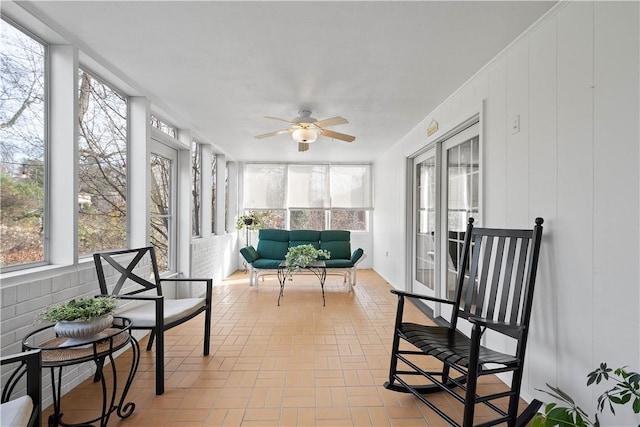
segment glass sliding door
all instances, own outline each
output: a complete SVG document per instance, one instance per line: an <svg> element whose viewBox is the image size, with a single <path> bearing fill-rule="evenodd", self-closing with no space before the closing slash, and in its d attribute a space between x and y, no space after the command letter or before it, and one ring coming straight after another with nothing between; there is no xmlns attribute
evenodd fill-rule
<svg viewBox="0 0 640 427"><path fill-rule="evenodd" d="M414 260L413 265L413 292L429 295L435 295L436 289L436 227L437 223L436 218L437 209L436 196L437 183L436 160L436 150L432 149L415 159L414 164L413 176L414 180L413 245Z"/></svg>
<svg viewBox="0 0 640 427"><path fill-rule="evenodd" d="M456 278L459 268L467 268L458 264L465 235L468 218L473 216L475 226L481 224L480 211L480 172L479 125L475 124L452 137L443 143L442 169L442 192L441 251L443 255L440 265L443 272L441 294L443 298L453 299L456 282ZM448 318L450 311L450 307L442 306L442 317Z"/></svg>

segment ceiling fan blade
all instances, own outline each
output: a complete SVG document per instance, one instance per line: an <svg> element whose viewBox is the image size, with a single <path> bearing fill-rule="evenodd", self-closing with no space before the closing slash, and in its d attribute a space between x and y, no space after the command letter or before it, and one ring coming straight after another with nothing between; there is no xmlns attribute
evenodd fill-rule
<svg viewBox="0 0 640 427"><path fill-rule="evenodd" d="M321 120L312 123L316 126L320 128L337 125L344 124L348 124L348 121L342 117L338 116L330 118Z"/></svg>
<svg viewBox="0 0 640 427"><path fill-rule="evenodd" d="M294 129L284 129L286 130L281 130L267 133L255 136L255 138L260 139L261 139L282 134L289 133L293 132Z"/></svg>
<svg viewBox="0 0 640 427"><path fill-rule="evenodd" d="M353 142L355 139L355 137L350 135L344 134L329 130L323 129L320 132L321 135L335 139L337 139L348 142Z"/></svg>
<svg viewBox="0 0 640 427"><path fill-rule="evenodd" d="M275 117L269 116L263 116L268 119L280 121L290 124L296 124L292 122L291 121Z"/></svg>
<svg viewBox="0 0 640 427"><path fill-rule="evenodd" d="M303 152L309 150L309 143L299 143L298 146L298 150L299 152Z"/></svg>

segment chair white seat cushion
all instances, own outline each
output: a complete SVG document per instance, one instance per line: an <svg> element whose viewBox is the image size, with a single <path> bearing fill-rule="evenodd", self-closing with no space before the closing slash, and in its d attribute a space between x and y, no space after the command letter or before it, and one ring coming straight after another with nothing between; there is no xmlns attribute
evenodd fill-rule
<svg viewBox="0 0 640 427"><path fill-rule="evenodd" d="M0 405L0 425L3 427L23 427L27 425L33 410L33 402L30 396L22 396L7 402Z"/></svg>
<svg viewBox="0 0 640 427"><path fill-rule="evenodd" d="M183 298L185 299L164 300L164 321L165 325L184 318L189 315L194 313L205 305L205 298ZM152 328L156 326L155 317L155 302L145 302L129 309L126 309L118 312L118 315L130 319L134 327L145 327Z"/></svg>

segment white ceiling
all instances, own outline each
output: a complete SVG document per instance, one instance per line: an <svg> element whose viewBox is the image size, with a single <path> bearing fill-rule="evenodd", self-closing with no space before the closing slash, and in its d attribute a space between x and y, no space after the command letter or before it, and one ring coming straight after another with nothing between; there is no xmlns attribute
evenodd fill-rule
<svg viewBox="0 0 640 427"><path fill-rule="evenodd" d="M371 161L410 130L449 95L503 49L556 2L528 1L393 1L355 2L183 1L40 1L23 6L43 17L60 32L125 79L179 125L192 128L199 138L214 144L217 150L236 160L299 161ZM330 128L357 137L352 144L320 137L307 152L299 153L289 134L262 140L255 139L254 135L286 128L287 124L263 118L268 115L292 120L303 107L311 110L317 119L343 115L351 123Z"/></svg>

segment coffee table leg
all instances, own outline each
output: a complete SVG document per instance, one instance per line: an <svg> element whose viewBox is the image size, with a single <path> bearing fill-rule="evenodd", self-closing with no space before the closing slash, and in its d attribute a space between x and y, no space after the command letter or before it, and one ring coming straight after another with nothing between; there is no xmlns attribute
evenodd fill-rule
<svg viewBox="0 0 640 427"><path fill-rule="evenodd" d="M281 268L278 268L278 272L277 274L280 286L280 291L278 299L278 306L280 306L280 298L283 296L284 286L287 276L285 272L285 269Z"/></svg>

